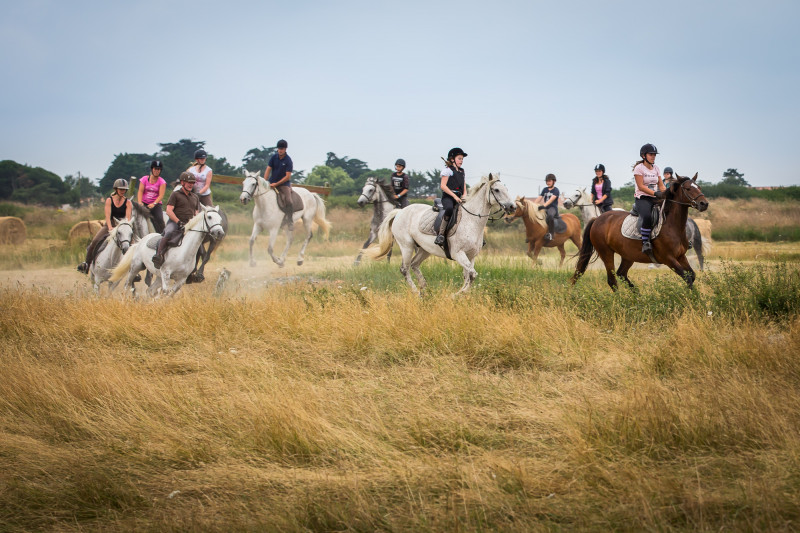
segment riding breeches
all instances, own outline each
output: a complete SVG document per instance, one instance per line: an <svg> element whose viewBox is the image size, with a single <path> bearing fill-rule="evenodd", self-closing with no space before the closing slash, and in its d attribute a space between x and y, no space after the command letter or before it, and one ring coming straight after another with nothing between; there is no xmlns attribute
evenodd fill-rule
<svg viewBox="0 0 800 533"><path fill-rule="evenodd" d="M157 255L163 255L169 247L173 247L178 245L183 235L183 231L178 224L171 220L169 220L166 225L164 232L158 247Z"/></svg>
<svg viewBox="0 0 800 533"><path fill-rule="evenodd" d="M407 195L402 195L404 196L399 196L397 200L396 199L396 204L399 209L403 209L409 205L409 201Z"/></svg>
<svg viewBox="0 0 800 533"><path fill-rule="evenodd" d="M634 205L642 221L642 229L653 229L652 209L655 201L655 198L647 196L643 196L635 199Z"/></svg>
<svg viewBox="0 0 800 533"><path fill-rule="evenodd" d="M213 207L212 195L208 193L208 195L199 196L199 203L207 207Z"/></svg>
<svg viewBox="0 0 800 533"><path fill-rule="evenodd" d="M292 190L291 185L281 185L275 188L276 193L280 195L283 205L283 209L284 213L293 213Z"/></svg>
<svg viewBox="0 0 800 533"><path fill-rule="evenodd" d="M165 226L162 205L160 204L155 204L153 208L149 210L149 216L154 228L155 233L163 233Z"/></svg>
<svg viewBox="0 0 800 533"><path fill-rule="evenodd" d="M454 198L448 194L444 194L442 197L442 204L444 211L443 217L449 219L453 214L456 203Z"/></svg>

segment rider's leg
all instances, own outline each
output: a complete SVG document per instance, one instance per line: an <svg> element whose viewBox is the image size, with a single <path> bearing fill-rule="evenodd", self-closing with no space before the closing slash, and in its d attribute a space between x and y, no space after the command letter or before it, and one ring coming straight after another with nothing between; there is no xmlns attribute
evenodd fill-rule
<svg viewBox="0 0 800 533"><path fill-rule="evenodd" d="M440 246L444 245L447 226L454 211L455 201L449 194L443 194L442 199L442 204L444 212L440 228L434 243Z"/></svg>
<svg viewBox="0 0 800 533"><path fill-rule="evenodd" d="M161 204L156 204L150 211L150 217L153 224L154 230L157 233L163 234L165 227L162 206Z"/></svg>
<svg viewBox="0 0 800 533"><path fill-rule="evenodd" d="M635 206L637 211L642 219L641 237L642 241L642 252L647 253L652 251L651 234L653 222L652 217L653 198L649 197L643 197L635 199Z"/></svg>
<svg viewBox="0 0 800 533"><path fill-rule="evenodd" d="M76 267L78 271L86 274L89 270L89 266L95 257L95 252L99 243L108 237L109 231L107 227L104 223L102 227L94 236L92 240L87 247L85 261Z"/></svg>
<svg viewBox="0 0 800 533"><path fill-rule="evenodd" d="M282 197L284 206L283 210L284 214L284 220L288 231L293 231L293 215L294 211L292 199L292 193L291 186L287 185L284 185L277 187L277 191Z"/></svg>
<svg viewBox="0 0 800 533"><path fill-rule="evenodd" d="M164 231L164 234L159 243L157 252L153 255L152 260L155 267L160 269L164 261L164 254L171 245L170 241L178 234L182 232L181 228L174 221L169 220Z"/></svg>

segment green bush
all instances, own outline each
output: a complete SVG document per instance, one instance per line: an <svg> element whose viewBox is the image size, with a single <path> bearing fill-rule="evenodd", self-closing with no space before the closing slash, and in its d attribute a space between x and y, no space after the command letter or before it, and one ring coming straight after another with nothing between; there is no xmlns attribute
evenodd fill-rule
<svg viewBox="0 0 800 533"><path fill-rule="evenodd" d="M26 209L20 206L14 204L6 203L0 203L0 216L11 216L21 218L23 218L26 211Z"/></svg>

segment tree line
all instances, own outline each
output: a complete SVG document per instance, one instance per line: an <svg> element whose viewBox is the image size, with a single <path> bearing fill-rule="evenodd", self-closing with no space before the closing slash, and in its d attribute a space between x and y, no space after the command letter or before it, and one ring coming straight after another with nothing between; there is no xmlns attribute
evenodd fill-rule
<svg viewBox="0 0 800 533"><path fill-rule="evenodd" d="M119 178L141 177L149 173L151 160L157 159L163 162L162 176L168 181L176 181L180 173L193 163L195 151L205 147L205 141L181 139L176 142L158 143L159 149L153 153L121 153L116 155L96 186L89 177L68 175L63 178L45 169L24 165L8 160L0 162L0 199L28 204L59 205L66 204L78 205L81 199L108 195L111 191L114 181ZM395 169L386 167L372 169L362 160L346 156L340 157L333 152L327 152L325 164L314 166L307 176L303 170L294 170L292 178L293 183L322 186L331 186L333 196L357 196L370 176L387 181ZM756 190L750 187L743 174L734 168L728 168L719 183L699 182L707 197L749 198L758 197L774 200L800 200L800 187L794 186L770 190ZM208 153L207 164L213 169L215 174L243 176L244 170L263 173L276 147L253 147L244 154L239 165L234 165L225 158ZM426 171L408 170L411 198L423 198L439 195L440 169L435 168ZM614 192L620 197L633 196L633 183L629 182Z"/></svg>

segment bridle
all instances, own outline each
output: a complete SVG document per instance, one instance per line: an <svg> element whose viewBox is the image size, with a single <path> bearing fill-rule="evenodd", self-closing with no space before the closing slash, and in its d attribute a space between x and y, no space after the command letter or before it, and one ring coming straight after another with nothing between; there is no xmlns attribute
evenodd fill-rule
<svg viewBox="0 0 800 533"><path fill-rule="evenodd" d="M259 182L259 178L253 178L254 180L253 188L252 192L248 190L243 188L242 193L248 195L249 199L253 200L257 197L268 193L271 187L267 190L256 194L256 190L258 189L260 184Z"/></svg>
<svg viewBox="0 0 800 533"><path fill-rule="evenodd" d="M499 207L499 211L493 211L486 215L477 214L470 211L464 206L463 201L460 205L459 208L464 210L467 213L473 216L480 218L486 217L491 222L502 219L503 218L502 214L499 218L491 218L495 215L499 213L505 213L505 210L494 192L492 188L493 183L500 182L497 179L495 182L487 184L489 188L489 192L491 196Z"/></svg>
<svg viewBox="0 0 800 533"><path fill-rule="evenodd" d="M220 222L215 223L209 226L208 222L206 219L206 215L205 211L202 218L203 220L203 224L204 228L199 230L195 229L191 229L188 231L193 231L208 234L211 238L216 239L211 233L211 231L214 227L219 226L222 228L222 218L220 215ZM215 210L211 212L216 212Z"/></svg>
<svg viewBox="0 0 800 533"><path fill-rule="evenodd" d="M684 184L688 183L690 188L694 184L692 180L687 180L680 184L679 188L681 189L683 196L689 200L689 203L679 201L669 198L666 200L676 204L689 206L699 210L698 204L697 200L705 194L695 185L698 190L698 194L693 197L689 196L686 187L684 187Z"/></svg>
<svg viewBox="0 0 800 533"><path fill-rule="evenodd" d="M117 230L115 234L114 241L118 248L122 251L122 244L127 242L130 247L133 234L133 228L129 222L120 222L116 228ZM131 230L131 238L124 240L120 240L119 232L119 228L123 226L123 225L128 226Z"/></svg>

